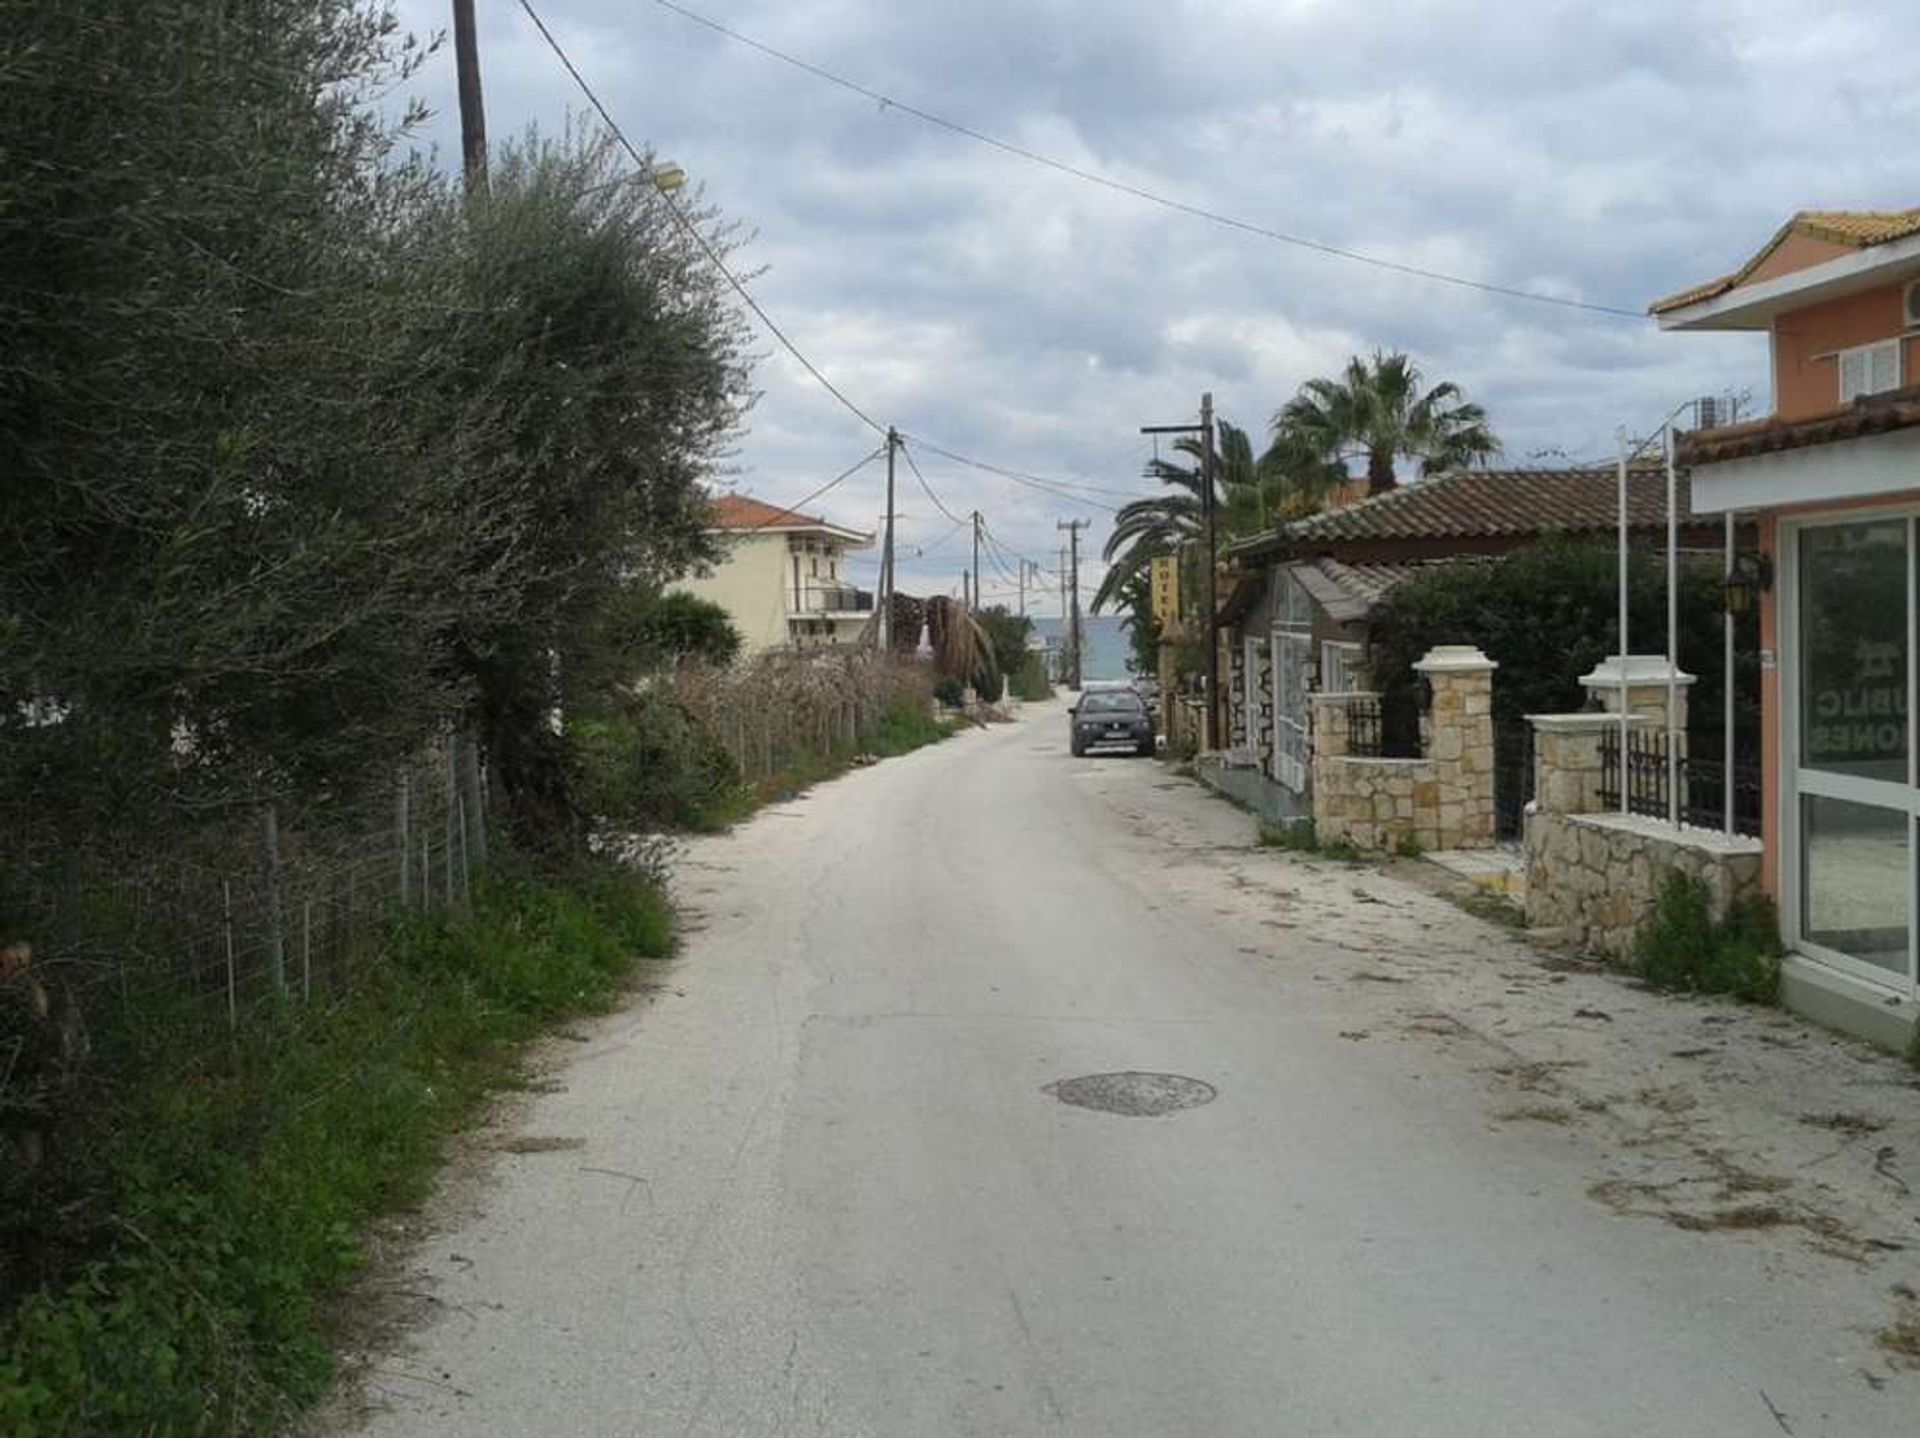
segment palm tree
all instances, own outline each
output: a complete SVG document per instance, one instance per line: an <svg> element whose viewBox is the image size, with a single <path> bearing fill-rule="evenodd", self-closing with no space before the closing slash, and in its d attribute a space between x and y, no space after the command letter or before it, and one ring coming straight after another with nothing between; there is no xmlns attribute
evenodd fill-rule
<svg viewBox="0 0 1920 1438"><path fill-rule="evenodd" d="M1287 443L1342 467L1356 458L1365 461L1369 495L1383 494L1396 486L1395 461L1402 457L1417 461L1422 475L1485 461L1501 451L1481 406L1464 401L1458 386L1446 381L1422 392L1423 377L1406 354L1375 352L1370 362L1354 356L1339 380L1320 378L1305 382L1296 396L1274 416L1272 427L1276 446Z"/></svg>
<svg viewBox="0 0 1920 1438"><path fill-rule="evenodd" d="M1344 479L1344 470L1292 438L1277 443L1256 460L1248 431L1220 420L1214 470L1217 536L1222 541L1263 532L1276 520L1317 510L1333 487ZM1156 457L1145 470L1172 492L1131 502L1119 510L1102 554L1110 566L1091 604L1095 613L1123 598L1122 590L1156 558L1176 555L1204 539L1203 443L1197 436L1182 436L1173 447L1192 462L1190 466Z"/></svg>

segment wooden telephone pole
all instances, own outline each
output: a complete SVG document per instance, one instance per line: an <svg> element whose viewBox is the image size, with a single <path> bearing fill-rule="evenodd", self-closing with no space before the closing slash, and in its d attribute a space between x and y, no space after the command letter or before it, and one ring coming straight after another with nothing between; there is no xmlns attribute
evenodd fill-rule
<svg viewBox="0 0 1920 1438"><path fill-rule="evenodd" d="M1070 561L1067 573L1067 586L1066 605L1069 651L1071 668L1068 686L1076 691L1081 687L1083 670L1078 579L1078 535L1080 530L1088 527L1088 521L1083 520L1057 521L1056 528L1068 532Z"/></svg>

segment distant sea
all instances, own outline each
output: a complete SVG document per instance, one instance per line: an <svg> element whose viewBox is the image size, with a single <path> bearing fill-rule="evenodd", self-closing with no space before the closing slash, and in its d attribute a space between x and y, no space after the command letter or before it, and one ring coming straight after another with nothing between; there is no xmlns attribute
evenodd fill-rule
<svg viewBox="0 0 1920 1438"><path fill-rule="evenodd" d="M1124 617L1111 615L1083 615L1081 625L1084 648L1081 677L1090 680L1123 680L1129 677L1126 661L1129 650L1128 636L1123 627ZM1062 633L1064 626L1060 618L1034 617L1034 631L1051 642Z"/></svg>

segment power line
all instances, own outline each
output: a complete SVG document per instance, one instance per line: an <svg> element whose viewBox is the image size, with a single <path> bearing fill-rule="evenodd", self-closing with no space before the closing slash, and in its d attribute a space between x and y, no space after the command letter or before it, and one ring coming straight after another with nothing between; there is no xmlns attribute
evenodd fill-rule
<svg viewBox="0 0 1920 1438"><path fill-rule="evenodd" d="M879 434L887 430L859 407L810 360L763 309L701 231L681 209L673 195L662 192L668 212L697 245L779 344L831 395L856 418ZM528 0L519 0L519 4L616 140L640 169L647 170L647 162L627 137Z"/></svg>
<svg viewBox="0 0 1920 1438"><path fill-rule="evenodd" d="M729 39L877 103L883 109L893 109L986 146L1070 177L1208 222L1298 248L1400 274L1515 299L1641 321L1646 318L1640 310L1595 303L1481 281L1366 254L1275 229L1181 201L1026 148L897 99L731 29L672 0L655 0L656 4Z"/></svg>
<svg viewBox="0 0 1920 1438"><path fill-rule="evenodd" d="M783 507L785 517L807 518L799 513L799 508L824 495L880 456L884 447L878 447L863 458L792 505ZM744 532L753 533L783 522L783 517L775 517L752 527Z"/></svg>
<svg viewBox="0 0 1920 1438"><path fill-rule="evenodd" d="M901 449L907 460L908 464L920 486L937 509L957 526L967 524L971 521L953 513L935 492L925 478L915 460L910 446L902 445Z"/></svg>
<svg viewBox="0 0 1920 1438"><path fill-rule="evenodd" d="M695 243L772 336L843 407L877 433L886 434L888 429L856 404L817 367L756 300L670 193L662 193L669 215ZM517 1L610 133L642 172L649 164L627 136L529 0ZM981 461L920 439L919 443L953 461L987 473L991 473L1060 497L1117 513L1119 508L1073 494L1072 490L1100 488L1047 479ZM901 448L921 485L941 513L956 524L967 523L947 508L924 478L904 443ZM800 501L802 505L823 494L854 471L850 470ZM1102 492L1125 495L1126 491L1108 490Z"/></svg>
<svg viewBox="0 0 1920 1438"><path fill-rule="evenodd" d="M1062 499L1116 513L1120 511L1119 507L1072 492L1074 487L1063 481L1052 480L982 461L943 447L919 436L903 434L902 438L917 444L955 463L1004 478Z"/></svg>

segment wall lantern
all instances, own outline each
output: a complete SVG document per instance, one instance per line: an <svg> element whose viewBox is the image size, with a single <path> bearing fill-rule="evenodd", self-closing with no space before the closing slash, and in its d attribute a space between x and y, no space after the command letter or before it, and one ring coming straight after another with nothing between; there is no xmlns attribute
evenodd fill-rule
<svg viewBox="0 0 1920 1438"><path fill-rule="evenodd" d="M1764 553L1743 552L1736 555L1724 582L1725 609L1732 615L1746 615L1756 607L1759 595L1770 590L1773 582L1773 567L1770 557Z"/></svg>

